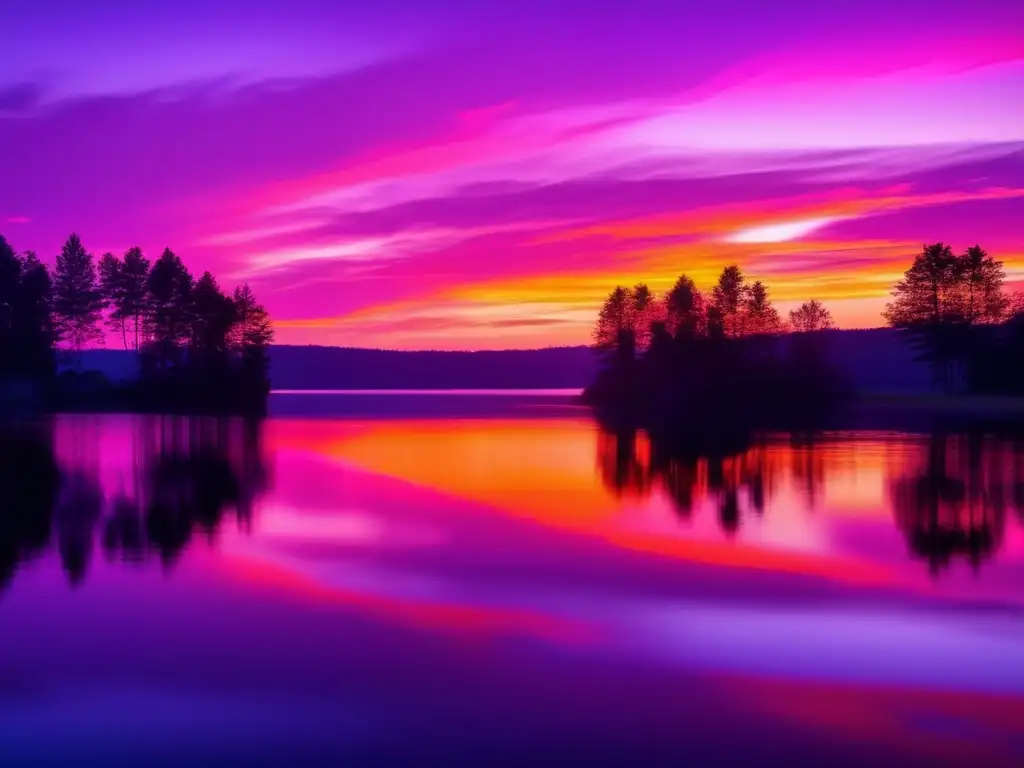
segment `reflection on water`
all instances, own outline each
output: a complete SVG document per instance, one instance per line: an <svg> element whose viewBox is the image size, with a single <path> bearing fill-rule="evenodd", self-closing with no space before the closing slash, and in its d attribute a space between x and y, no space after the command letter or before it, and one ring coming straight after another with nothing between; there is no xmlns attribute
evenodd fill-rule
<svg viewBox="0 0 1024 768"><path fill-rule="evenodd" d="M0 589L11 579L20 562L32 560L53 548L72 587L84 582L95 549L100 548L108 558L137 562L156 556L169 567L197 534L212 540L226 515L232 515L245 529L251 525L254 501L265 490L267 473L261 445L261 426L254 422L174 417L69 417L0 431L0 478L9 506L0 517Z"/></svg>
<svg viewBox="0 0 1024 768"><path fill-rule="evenodd" d="M339 506L345 495L345 483L319 488L314 499L297 490L313 467L308 464L274 488L269 485L268 453L317 455L343 477L352 471L397 479L547 526L589 534L630 548L639 542L701 542L732 542L740 552L745 548L874 560L897 535L905 542L901 561L922 563L935 578L960 561L976 572L998 557L1010 538L1009 562L1016 562L1021 548L1020 520L1024 517L1024 441L977 434L910 435L882 433L763 435L698 447L664 445L637 431L610 432L582 419L277 420L269 422L161 417L72 416L0 432L0 476L8 501L0 518L0 586L11 580L19 566L49 553L58 558L70 585L82 584L97 549L109 560L141 562L154 558L171 567L193 540L214 542L225 519L259 539L262 525L253 517L263 503L265 531L280 529L282 510ZM855 542L843 532L859 528Z"/></svg>
<svg viewBox="0 0 1024 768"><path fill-rule="evenodd" d="M1015 764L1024 752L1024 443L995 435L852 433L744 436L698 447L661 444L642 433L609 433L585 417L514 416L502 397L500 417L273 418L263 423L156 417L61 416L46 424L7 428L0 439L0 627L18 629L0 634L0 764L90 758L133 764L206 758L272 762L297 755L341 761L488 760L497 752L516 764L599 756L607 764L639 764L666 758L716 764L828 759L834 764Z"/></svg>
<svg viewBox="0 0 1024 768"><path fill-rule="evenodd" d="M335 506L345 486L322 489L317 499L289 499L296 476L274 489L269 483L268 454L304 452L338 464L338 469L393 477L546 525L593 534L630 547L630 539L726 541L742 546L809 552L832 558L850 554L841 538L844 524L859 520L877 541L861 538L859 556L869 558L897 533L905 542L903 561L921 562L936 577L960 560L976 572L999 555L1011 526L1011 561L1016 561L1021 545L1020 520L1024 518L1024 441L988 435L859 433L761 435L704 446L666 446L637 431L611 432L582 419L401 419L362 421L275 420L270 422L162 417L71 416L0 431L0 476L8 501L0 520L0 586L9 582L19 566L50 552L59 559L70 585L82 584L96 549L112 560L139 562L156 557L169 568L194 539L213 543L226 517L241 531L261 536L253 517L262 500L268 510L267 531L278 525L282 508Z"/></svg>
<svg viewBox="0 0 1024 768"><path fill-rule="evenodd" d="M879 506L888 507L912 557L925 561L934 575L949 567L955 557L965 560L976 570L1001 547L1009 513L1024 519L1024 442L977 434L947 434L939 432L926 436L856 434L804 434L763 436L725 448L663 445L636 431L602 431L597 439L598 465L603 485L617 497L647 498L659 491L668 497L681 519L690 520L696 507L714 507L722 533L731 539L745 517L763 517L781 486L791 490L782 503L790 503L800 495L809 514L819 509L829 475L842 475L855 465L862 472L882 471L886 493ZM882 467L870 466L880 458Z"/></svg>

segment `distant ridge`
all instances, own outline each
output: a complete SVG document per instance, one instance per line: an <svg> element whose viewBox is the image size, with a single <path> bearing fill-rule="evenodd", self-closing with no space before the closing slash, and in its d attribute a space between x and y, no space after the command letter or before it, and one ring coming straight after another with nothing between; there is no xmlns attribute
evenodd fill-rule
<svg viewBox="0 0 1024 768"><path fill-rule="evenodd" d="M582 388L591 382L600 363L588 346L560 347L533 350L459 351L396 351L318 346L276 345L270 351L272 387L276 389L447 389L451 388L506 389L547 389ZM910 392L932 390L932 382L927 366L914 360L913 352L898 332L888 329L825 331L829 357L846 372L857 391ZM61 365L101 370L113 380L135 376L135 353L109 349L84 350L78 357L65 353Z"/></svg>
<svg viewBox="0 0 1024 768"><path fill-rule="evenodd" d="M466 352L458 351L396 351L310 346L282 346L274 346L271 351L271 378L274 389L383 389L510 388L582 388L594 377L598 362L590 349L582 346L540 349Z"/></svg>

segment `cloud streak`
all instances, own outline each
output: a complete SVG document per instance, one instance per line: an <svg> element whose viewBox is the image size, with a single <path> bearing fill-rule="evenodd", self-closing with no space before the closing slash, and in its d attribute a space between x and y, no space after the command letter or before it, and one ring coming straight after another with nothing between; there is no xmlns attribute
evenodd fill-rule
<svg viewBox="0 0 1024 768"><path fill-rule="evenodd" d="M782 305L813 296L830 302L843 325L875 325L890 284L922 241L944 239L959 247L979 242L1006 261L1011 275L1023 274L1024 106L1014 95L1024 88L1024 44L1006 31L1024 15L1014 3L928 5L869 2L857 10L786 0L772 11L737 0L685 12L656 0L573 15L571 24L534 1L494 14L389 1L379 11L325 11L301 0L289 9L258 7L248 21L195 6L202 25L185 30L172 18L104 0L105 23L83 20L80 33L97 45L131 34L132 43L87 63L60 60L50 73L25 69L0 82L0 145L19 149L0 158L0 207L13 244L51 258L68 232L78 230L93 251L174 247L192 268L252 282L278 320L281 341L377 346L467 348L585 343L596 306L614 284L642 279L662 291L684 270L705 286L728 261L765 279ZM36 15L3 11L0 20L58 51L63 32L44 29ZM110 66L126 68L160 29L159 53L125 80L109 78ZM190 46L192 63L171 80L161 57ZM290 45L288 58L275 54L275 29ZM210 37L217 30L231 29L219 50Z"/></svg>

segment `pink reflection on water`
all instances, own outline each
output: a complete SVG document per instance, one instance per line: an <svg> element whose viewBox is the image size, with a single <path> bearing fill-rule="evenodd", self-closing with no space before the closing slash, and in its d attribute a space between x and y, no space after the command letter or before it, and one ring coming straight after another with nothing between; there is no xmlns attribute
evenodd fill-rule
<svg viewBox="0 0 1024 768"><path fill-rule="evenodd" d="M255 431L238 422L140 417L58 417L53 446L63 474L100 501L87 516L67 504L67 485L54 521L55 546L23 565L0 595L0 620L20 629L0 642L11 665L60 683L89 673L103 680L244 683L266 693L300 679L342 686L363 668L366 699L403 690L388 673L400 661L407 676L436 674L419 668L417 652L435 649L448 665L436 685L468 708L495 702L474 687L479 670L533 669L544 697L614 713L629 679L660 694L670 708L699 688L723 722L786 728L849 745L878 744L891 755L990 764L1010 761L1021 736L1024 666L1020 609L1024 552L1018 492L1022 467L1016 445L1002 440L859 433L801 438L768 436L727 455L664 456L640 435L610 436L583 419L500 419L270 420ZM140 545L128 546L130 526L108 526L124 498L138 504ZM85 572L68 590L68 559ZM159 516L146 512L151 504L172 505ZM508 675L511 690L526 684Z"/></svg>
<svg viewBox="0 0 1024 768"><path fill-rule="evenodd" d="M659 463L643 436L622 437L603 433L587 419L271 420L262 430L261 447L269 489L241 502L255 521L253 541L349 542L371 552L388 548L451 545L451 531L423 519L426 508L486 521L496 514L527 524L535 539L555 530L635 551L717 567L762 570L974 600L998 599L1019 603L1024 551L1020 506L1024 461L1013 444L989 438L907 436L873 433L825 435L808 442L773 435L734 455ZM155 457L219 438L236 464L246 460L241 424L153 417L61 416L54 426L55 453L65 477L93 477L107 503L124 498L146 505L146 478ZM233 536L230 525L215 535Z"/></svg>

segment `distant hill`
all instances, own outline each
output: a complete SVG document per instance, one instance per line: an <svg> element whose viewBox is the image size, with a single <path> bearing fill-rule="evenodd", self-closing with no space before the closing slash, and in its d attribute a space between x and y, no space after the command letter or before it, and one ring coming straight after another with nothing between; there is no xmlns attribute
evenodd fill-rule
<svg viewBox="0 0 1024 768"><path fill-rule="evenodd" d="M589 347L579 347L471 352L413 352L315 346L274 345L270 350L272 386L276 389L350 389L542 388L547 389L582 388L594 377L598 362ZM62 352L61 368L75 367L99 370L115 381L136 376L137 367L135 352L112 349L94 349L75 354Z"/></svg>
<svg viewBox="0 0 1024 768"><path fill-rule="evenodd" d="M589 347L580 347L470 352L409 352L314 346L278 346L271 347L271 378L274 389L420 389L475 388L485 389L582 388L592 380L599 364ZM889 329L827 331L829 357L848 374L856 390L874 392L905 392L928 391L933 387L927 366L916 361L901 334ZM134 353L121 350L102 349L82 351L76 364L85 369L98 369L114 380L134 377L136 366ZM62 368L72 364L74 356L67 354L62 361Z"/></svg>
<svg viewBox="0 0 1024 768"><path fill-rule="evenodd" d="M588 347L579 347L473 352L413 352L306 346L275 346L271 351L271 377L274 389L384 389L407 388L437 389L452 388L579 388L589 383L597 369L597 359Z"/></svg>
<svg viewBox="0 0 1024 768"><path fill-rule="evenodd" d="M831 362L845 372L854 389L861 392L927 392L935 388L928 364L915 360L916 355L901 332L887 328L877 329L827 331L825 348Z"/></svg>

